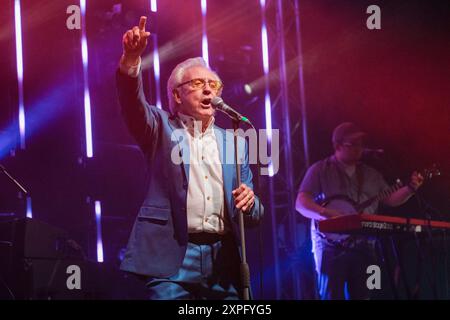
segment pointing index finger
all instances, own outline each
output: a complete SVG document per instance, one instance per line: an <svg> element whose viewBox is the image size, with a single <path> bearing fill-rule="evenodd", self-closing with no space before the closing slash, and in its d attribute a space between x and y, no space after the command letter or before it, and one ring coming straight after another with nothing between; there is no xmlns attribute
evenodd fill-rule
<svg viewBox="0 0 450 320"><path fill-rule="evenodd" d="M139 30L144 31L145 31L145 27L147 18L146 16L142 16L140 17L139 26Z"/></svg>

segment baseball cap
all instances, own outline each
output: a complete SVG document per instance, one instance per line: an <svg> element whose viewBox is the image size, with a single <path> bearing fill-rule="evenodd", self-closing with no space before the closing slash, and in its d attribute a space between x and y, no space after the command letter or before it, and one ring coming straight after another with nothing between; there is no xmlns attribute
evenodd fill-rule
<svg viewBox="0 0 450 320"><path fill-rule="evenodd" d="M357 127L354 123L348 122L344 122L337 126L333 131L332 142L335 143L341 143L345 141L349 141L365 136L366 134Z"/></svg>

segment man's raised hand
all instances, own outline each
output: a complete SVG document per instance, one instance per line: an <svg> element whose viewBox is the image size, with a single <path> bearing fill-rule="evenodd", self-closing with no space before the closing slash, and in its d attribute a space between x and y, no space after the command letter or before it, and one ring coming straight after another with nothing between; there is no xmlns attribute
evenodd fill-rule
<svg viewBox="0 0 450 320"><path fill-rule="evenodd" d="M141 15L139 23L139 26L135 26L131 29L125 32L123 36L123 56L122 58L124 63L129 66L137 64L140 56L141 56L145 49L147 44L147 40L150 35L150 32L146 32L145 28L147 17Z"/></svg>

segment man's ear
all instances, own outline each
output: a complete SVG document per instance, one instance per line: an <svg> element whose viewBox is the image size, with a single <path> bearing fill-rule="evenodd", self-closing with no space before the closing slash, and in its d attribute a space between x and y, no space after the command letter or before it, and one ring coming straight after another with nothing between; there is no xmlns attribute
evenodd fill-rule
<svg viewBox="0 0 450 320"><path fill-rule="evenodd" d="M338 143L333 143L334 151L338 151L338 149L339 149L341 145Z"/></svg>
<svg viewBox="0 0 450 320"><path fill-rule="evenodd" d="M176 103L181 104L181 97L177 89L174 89L172 93L173 93L174 99Z"/></svg>

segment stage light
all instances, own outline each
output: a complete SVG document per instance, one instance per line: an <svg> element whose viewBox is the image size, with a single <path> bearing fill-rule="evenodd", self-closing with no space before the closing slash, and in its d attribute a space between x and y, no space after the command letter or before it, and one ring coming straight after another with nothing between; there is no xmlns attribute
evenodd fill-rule
<svg viewBox="0 0 450 320"><path fill-rule="evenodd" d="M156 106L160 109L162 109L161 97L160 80L160 65L158 47L157 35L155 33L153 36L153 43L154 47L153 52L153 65L154 71L156 98Z"/></svg>
<svg viewBox="0 0 450 320"><path fill-rule="evenodd" d="M250 101L254 102L254 98L258 98L259 97L255 96L255 92L250 84L239 80L236 80L235 82L231 84L224 87L222 94L225 96L229 96L229 97L234 99L238 99L241 101L240 105L247 105L251 104Z"/></svg>
<svg viewBox="0 0 450 320"><path fill-rule="evenodd" d="M271 102L269 88L269 54L268 39L266 21L265 15L266 7L266 0L260 0L261 12L262 18L261 33L262 55L264 76L265 78L265 118L266 122L267 142L270 146L272 138L272 131ZM273 165L271 160L268 165L268 171L270 177L274 175Z"/></svg>
<svg viewBox="0 0 450 320"><path fill-rule="evenodd" d="M244 86L244 90L246 94L251 95L253 91L251 86L249 84L245 84Z"/></svg>
<svg viewBox="0 0 450 320"><path fill-rule="evenodd" d="M158 38L156 33L154 33L153 35L152 33L153 43L153 62L154 78L155 84L156 102L156 106L160 109L162 109L161 97L160 80L160 62L159 53L158 42ZM150 7L151 5L151 11L153 12L157 12L157 1L155 0L151 0Z"/></svg>
<svg viewBox="0 0 450 320"><path fill-rule="evenodd" d="M151 5L151 11L153 12L157 12L157 0L151 0L150 7Z"/></svg>
<svg viewBox="0 0 450 320"><path fill-rule="evenodd" d="M103 247L102 236L101 219L102 213L101 206L101 202L99 201L95 201L95 208L96 228L96 232L97 240L96 244L97 244L96 248L97 252L97 261L100 262L104 262Z"/></svg>
<svg viewBox="0 0 450 320"><path fill-rule="evenodd" d="M269 58L268 39L267 30L266 25L264 20L261 30L262 52L263 62L263 68L265 75L268 75L269 73Z"/></svg>
<svg viewBox="0 0 450 320"><path fill-rule="evenodd" d="M207 0L201 0L202 23L202 56L208 66L209 66L209 60L208 43L206 25L207 4Z"/></svg>
<svg viewBox="0 0 450 320"><path fill-rule="evenodd" d="M22 35L21 7L20 0L15 0L14 4L15 24L16 51L16 64L17 70L18 88L19 110L19 126L20 148L25 150L25 115L24 106L23 83L23 58Z"/></svg>
<svg viewBox="0 0 450 320"><path fill-rule="evenodd" d="M86 154L88 158L93 158L93 147L92 130L91 107L91 102L89 89L88 74L88 48L86 32L86 0L80 0L81 17L82 21L81 38L82 60L83 66L84 94L84 105L85 127Z"/></svg>
<svg viewBox="0 0 450 320"><path fill-rule="evenodd" d="M32 201L31 197L26 197L26 216L27 218L31 218L33 217L32 208Z"/></svg>

